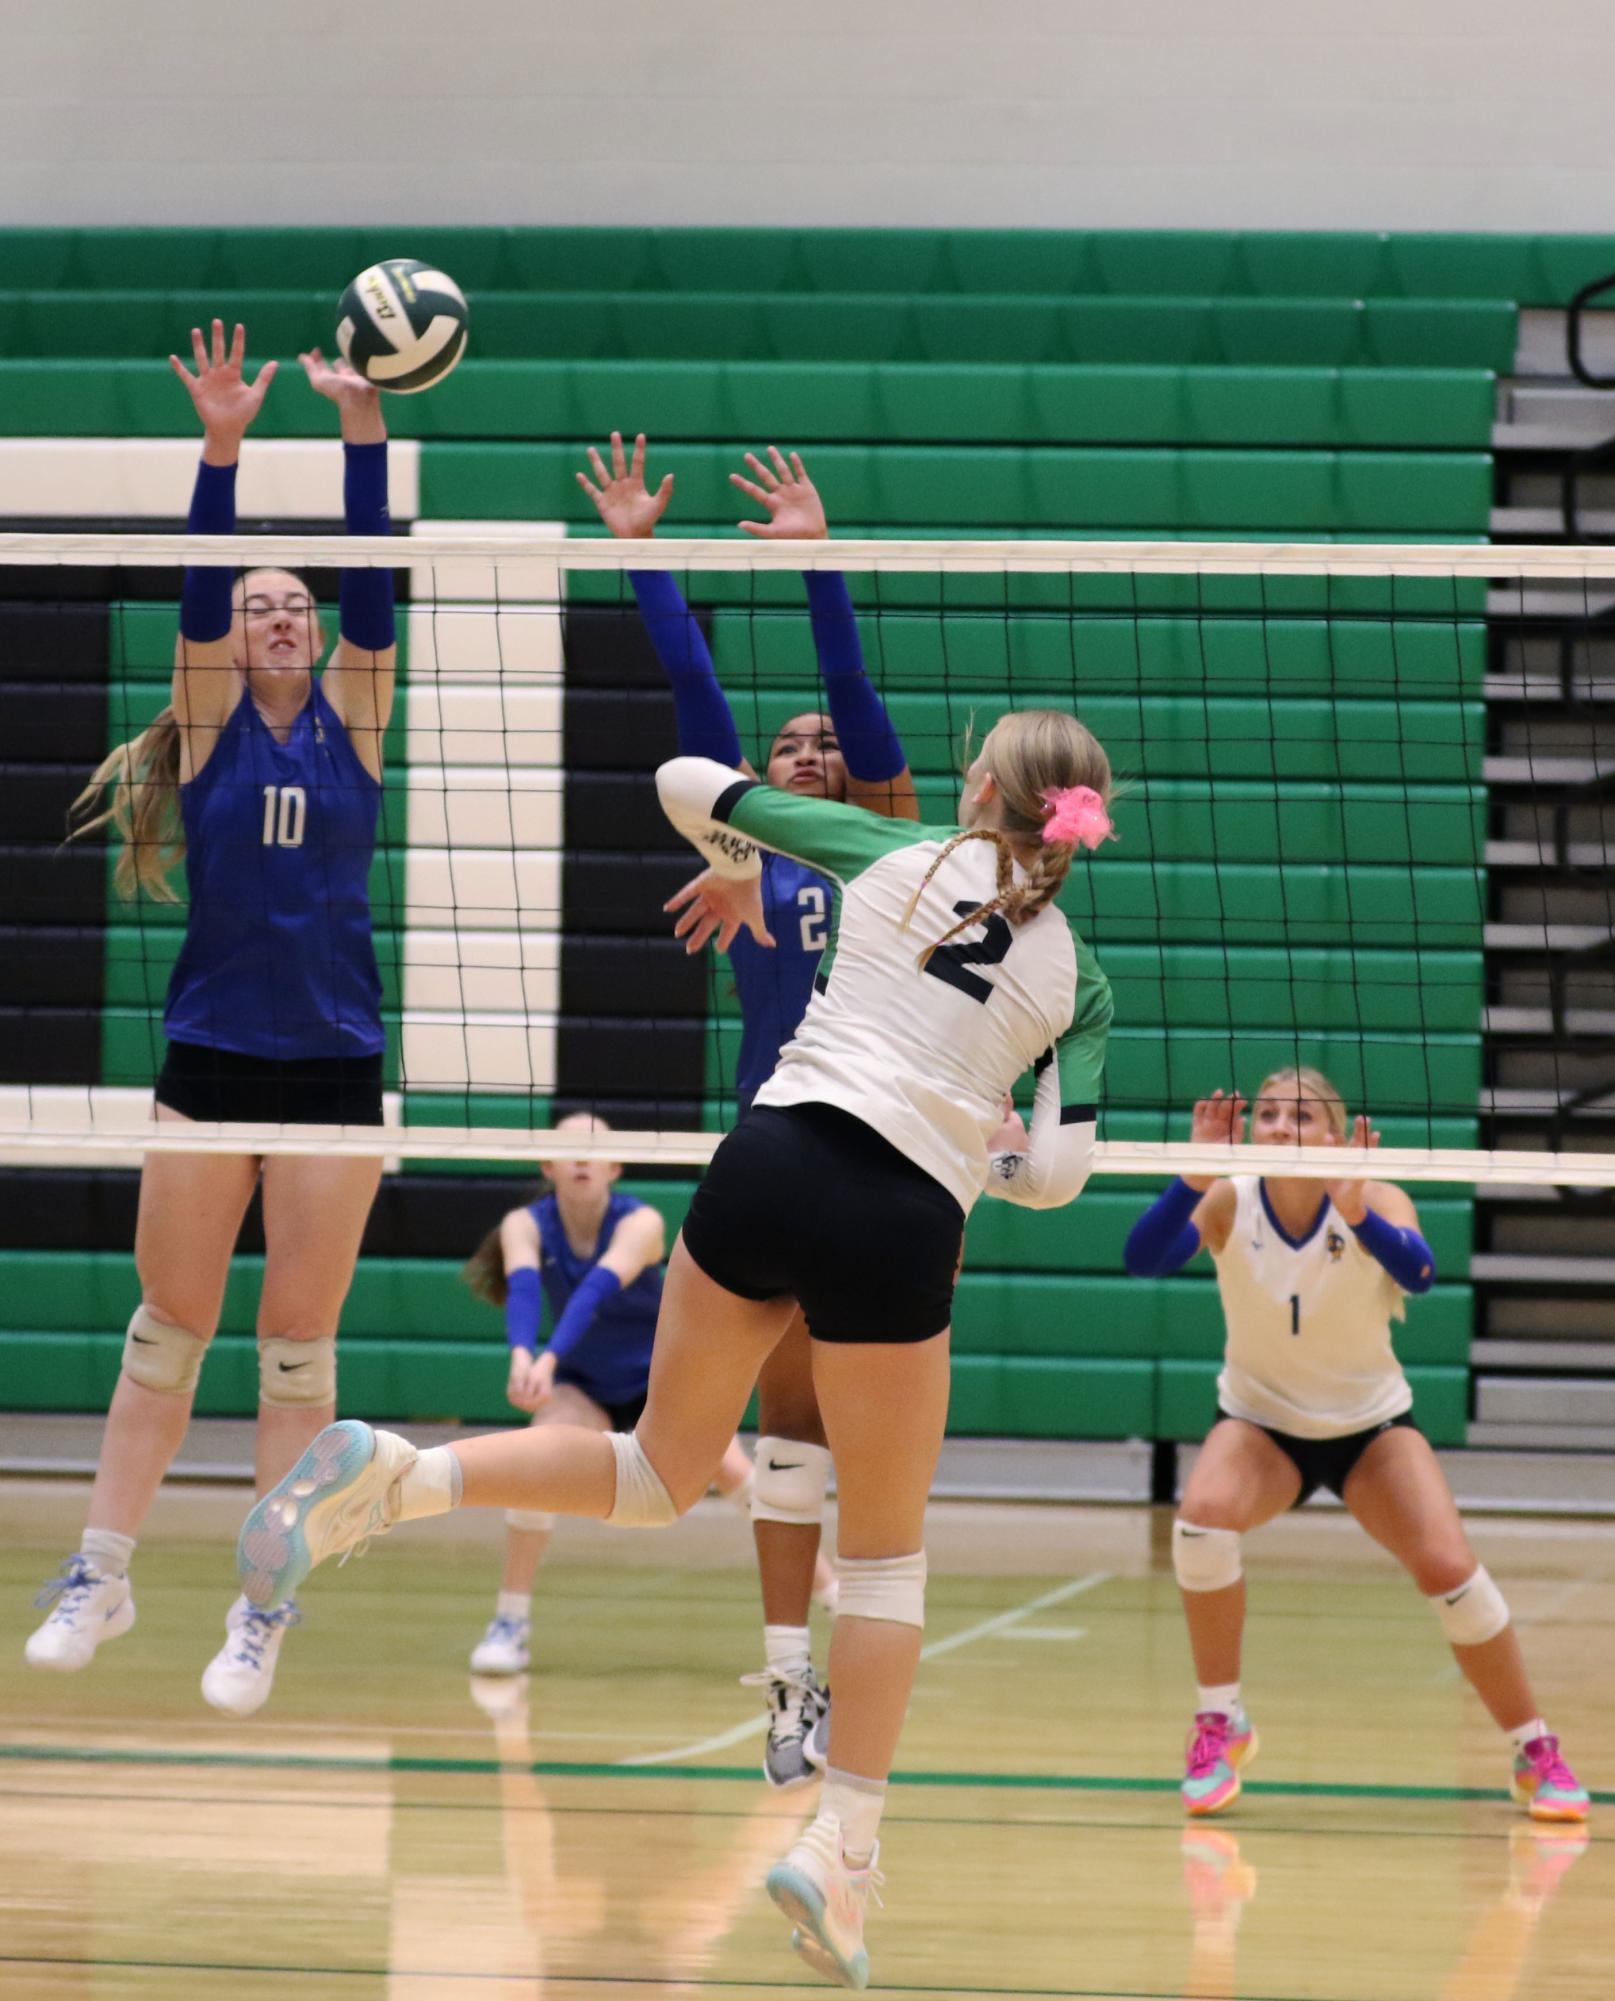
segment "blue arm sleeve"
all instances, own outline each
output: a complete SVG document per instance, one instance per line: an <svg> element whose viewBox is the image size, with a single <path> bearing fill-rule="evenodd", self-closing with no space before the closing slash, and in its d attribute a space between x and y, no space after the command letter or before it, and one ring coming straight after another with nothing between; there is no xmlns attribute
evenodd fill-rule
<svg viewBox="0 0 1615 2001"><path fill-rule="evenodd" d="M548 1343L548 1351L560 1361L581 1342L601 1307L621 1290L621 1281L615 1273L601 1265L596 1265L585 1276L573 1293L559 1319Z"/></svg>
<svg viewBox="0 0 1615 2001"><path fill-rule="evenodd" d="M645 626L669 680L674 700L680 754L707 757L733 768L739 765L743 754L730 707L717 678L703 633L669 572L630 572L630 579Z"/></svg>
<svg viewBox="0 0 1615 2001"><path fill-rule="evenodd" d="M536 1269L521 1268L509 1274L505 1311L507 1340L510 1347L536 1351L542 1311L542 1296L540 1276Z"/></svg>
<svg viewBox="0 0 1615 2001"><path fill-rule="evenodd" d="M906 768L906 757L882 700L865 671L854 607L843 576L835 572L807 572L805 577L814 641L831 717L849 775L866 783L893 779Z"/></svg>
<svg viewBox="0 0 1615 2001"><path fill-rule="evenodd" d="M350 644L365 651L379 652L395 645L394 574L390 568L355 568L342 571L340 586L340 633ZM391 531L388 497L387 443L382 441L368 444L344 444L344 508L347 531L355 535L388 535Z"/></svg>
<svg viewBox="0 0 1615 2001"><path fill-rule="evenodd" d="M185 568L180 609L180 630L182 638L199 643L220 640L229 634L233 618L232 595L235 572L230 566ZM215 467L200 461L187 520L187 531L196 534L230 534L236 529L236 466Z"/></svg>
<svg viewBox="0 0 1615 2001"><path fill-rule="evenodd" d="M1436 1279L1433 1254L1421 1234L1415 1229L1396 1226L1370 1208L1361 1223L1352 1227L1358 1242L1387 1272L1401 1289L1411 1294L1428 1292Z"/></svg>
<svg viewBox="0 0 1615 2001"><path fill-rule="evenodd" d="M1163 1277L1180 1270L1203 1247L1199 1232L1191 1219L1201 1196L1181 1179L1175 1179L1133 1226L1123 1251L1126 1270L1133 1276Z"/></svg>

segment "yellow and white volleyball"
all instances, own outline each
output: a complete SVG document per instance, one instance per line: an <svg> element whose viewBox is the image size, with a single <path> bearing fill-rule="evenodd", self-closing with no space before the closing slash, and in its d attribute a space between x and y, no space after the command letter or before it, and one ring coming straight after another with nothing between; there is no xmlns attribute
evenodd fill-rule
<svg viewBox="0 0 1615 2001"><path fill-rule="evenodd" d="M417 260L401 258L382 261L362 272L343 292L338 309L337 343L344 358L368 381L380 389L403 393L419 392L442 380L456 365L465 351L468 332L468 305L460 288L441 270Z"/></svg>

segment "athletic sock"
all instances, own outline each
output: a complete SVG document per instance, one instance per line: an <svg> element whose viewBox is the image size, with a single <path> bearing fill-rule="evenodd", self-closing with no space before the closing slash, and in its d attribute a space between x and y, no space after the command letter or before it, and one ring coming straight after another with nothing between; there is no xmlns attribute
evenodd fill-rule
<svg viewBox="0 0 1615 2001"><path fill-rule="evenodd" d="M799 1675L811 1666L811 1648L810 1631L807 1626L765 1624L764 1631L766 1664L772 1673L781 1676Z"/></svg>
<svg viewBox="0 0 1615 2001"><path fill-rule="evenodd" d="M843 1856L851 1867L859 1868L867 1864L875 1848L887 1791L887 1783L829 1767L825 1774L818 1819L832 1818L839 1823Z"/></svg>
<svg viewBox="0 0 1615 2001"><path fill-rule="evenodd" d="M496 1617L525 1624L530 1623L531 1611L531 1593L501 1590L496 1597Z"/></svg>
<svg viewBox="0 0 1615 2001"><path fill-rule="evenodd" d="M1237 1714L1240 1704L1241 1684L1237 1681L1231 1684L1217 1685L1199 1685L1197 1691L1197 1709L1198 1713L1219 1712L1231 1719Z"/></svg>
<svg viewBox="0 0 1615 2001"><path fill-rule="evenodd" d="M87 1528L81 1538L80 1551L103 1577L122 1577L126 1575L136 1546L136 1538L105 1529Z"/></svg>
<svg viewBox="0 0 1615 2001"><path fill-rule="evenodd" d="M421 1451L413 1464L398 1482L399 1505L398 1520L405 1521L448 1512L460 1504L462 1489L460 1462L450 1446L445 1445Z"/></svg>
<svg viewBox="0 0 1615 2001"><path fill-rule="evenodd" d="M1528 1744L1550 1734L1547 1725L1543 1719L1536 1717L1506 1733L1516 1753L1522 1753Z"/></svg>

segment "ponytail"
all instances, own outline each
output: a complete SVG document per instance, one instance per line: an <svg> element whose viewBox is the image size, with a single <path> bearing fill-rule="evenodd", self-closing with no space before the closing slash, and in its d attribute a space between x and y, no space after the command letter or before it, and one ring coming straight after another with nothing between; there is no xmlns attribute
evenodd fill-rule
<svg viewBox="0 0 1615 2001"><path fill-rule="evenodd" d="M116 890L127 901L142 891L159 902L177 903L181 899L167 878L185 854L185 839L179 807L180 731L173 707L167 704L145 730L110 753L68 810L68 840L75 840L110 823L123 843L113 875ZM111 786L111 800L103 804L101 795Z"/></svg>

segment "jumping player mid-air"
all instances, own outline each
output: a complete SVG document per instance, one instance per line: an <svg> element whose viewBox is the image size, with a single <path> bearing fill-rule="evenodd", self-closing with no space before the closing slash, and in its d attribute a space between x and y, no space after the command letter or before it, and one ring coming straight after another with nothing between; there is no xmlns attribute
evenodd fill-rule
<svg viewBox="0 0 1615 2001"><path fill-rule="evenodd" d="M947 1417L953 1291L967 1213L983 1191L1035 1208L1067 1203L1089 1172L1111 1001L1105 977L1054 901L1077 851L1108 837L1109 761L1091 734L1068 713L1027 709L1000 720L966 774L957 827L922 828L774 788L706 758L676 758L657 773L664 810L710 865L706 902L715 915L762 930L759 845L792 855L833 877L841 894L835 948L801 1024L749 1113L718 1147L669 1262L645 1412L632 1435L550 1425L419 1452L401 1437L349 1420L330 1427L245 1521L237 1555L250 1600L279 1603L315 1565L396 1524L464 1504L573 1512L625 1525L666 1526L706 1492L762 1367L801 1305L813 1343L813 1373L837 1474L839 1601L829 1660L836 1700L819 1813L767 1880L771 1896L794 1921L793 1943L816 1971L853 1988L869 1981L863 1929L886 1787L919 1659L925 1595L924 1514ZM1026 1072L1036 1076L1031 1132L1002 1114L1005 1096Z"/></svg>
<svg viewBox="0 0 1615 2001"><path fill-rule="evenodd" d="M170 703L144 733L109 756L78 803L81 832L110 818L125 840L116 875L121 890L174 900L167 875L183 856L189 895L186 929L165 1005L166 1054L154 1091L159 1122L381 1124L383 1027L367 885L380 805L382 740L394 698L394 583L390 568L343 571L337 645L323 675L315 673L326 646L318 609L296 574L217 567L186 570ZM135 1250L142 1299L130 1322L80 1546L38 1601L53 1608L25 1648L30 1666L72 1672L135 1623L128 1569L143 1521L187 1429L198 1374L220 1315L232 1254L254 1188L262 1187L266 1257L259 1308L258 1491L268 1490L335 1413L335 1335L380 1173L379 1158L149 1152L142 1170ZM209 344L193 330L194 375L172 357L204 427L204 444L187 526L193 534L233 532L239 448L276 371L271 361L248 383L242 326L228 348L217 320ZM316 349L300 357L312 387L340 410L346 522L351 533L387 533L387 442L378 394L344 364L328 364ZM240 1597L227 1613L225 1644L203 1674L203 1695L217 1708L248 1715L268 1699L282 1638L299 1614L291 1598L259 1607Z"/></svg>
<svg viewBox="0 0 1615 2001"><path fill-rule="evenodd" d="M510 1211L473 1254L464 1275L475 1292L504 1309L511 1361L506 1392L513 1407L531 1414L533 1424L581 1424L603 1432L632 1430L645 1406L654 1333L662 1294L666 1230L656 1208L614 1188L622 1170L619 1163L579 1159L540 1164L549 1189L533 1202ZM513 1509L507 1513L505 1559L494 1616L470 1657L471 1671L480 1675L517 1675L530 1667L531 1604L535 1578L553 1533L554 1515ZM722 1497L747 1510L753 1466L738 1441L732 1441L714 1480ZM562 1118L556 1132L609 1130L606 1120L585 1112ZM549 1338L540 1350L539 1338L546 1300L552 1317Z"/></svg>
<svg viewBox="0 0 1615 2001"><path fill-rule="evenodd" d="M1403 1564L1435 1612L1461 1670L1515 1750L1513 1793L1536 1820L1580 1820L1589 1801L1539 1713L1507 1604L1471 1548L1437 1457L1411 1416L1412 1392L1394 1351L1392 1322L1403 1318L1406 1295L1429 1291L1436 1273L1413 1203L1401 1188L1375 1180L1238 1175L1176 1179L1135 1224L1125 1250L1133 1275L1164 1277L1206 1249L1214 1259L1228 1336L1217 1419L1204 1442L1174 1524L1173 1551L1200 1689L1181 1792L1191 1815L1215 1815L1233 1803L1258 1739L1240 1697L1241 1651L1246 1599L1240 1538L1325 1487L1340 1497L1365 1530ZM1218 1091L1193 1107L1195 1143L1241 1142L1248 1110L1254 1143L1305 1148L1374 1147L1379 1139L1364 1116L1348 1127L1345 1103L1327 1077L1303 1067L1269 1075L1251 1103Z"/></svg>
<svg viewBox="0 0 1615 2001"><path fill-rule="evenodd" d="M814 1391L808 1330L799 1314L766 1363L758 1384L759 1428L752 1510L763 1598L765 1669L743 1679L765 1686L769 1723L762 1768L770 1784L781 1789L811 1784L824 1768L828 1698L812 1666L809 1624L811 1598L833 1603L833 1579L819 1545L831 1460ZM913 778L883 703L865 671L854 608L842 574L804 572L815 651L830 713L808 712L784 719L770 742L761 773L769 784L800 796L844 800L892 819L918 818ZM740 926L702 923L699 886L687 886L667 907L682 911L676 929L698 950L720 929L740 1001L742 1036L735 1077L740 1110L748 1109L804 1015L834 919L834 885L823 872L791 856L768 853L760 883L767 943ZM704 637L670 572L629 572L639 609L673 691L679 751L751 772ZM770 450L771 465L748 453L752 478L733 473L732 484L763 506L767 519L741 523L755 537L819 540L829 536L824 507L798 456ZM591 450L593 478L577 475L607 526L618 537L651 536L670 501L675 478L668 474L652 493L644 478L646 440L640 434L627 454L620 434L612 434L610 468Z"/></svg>

